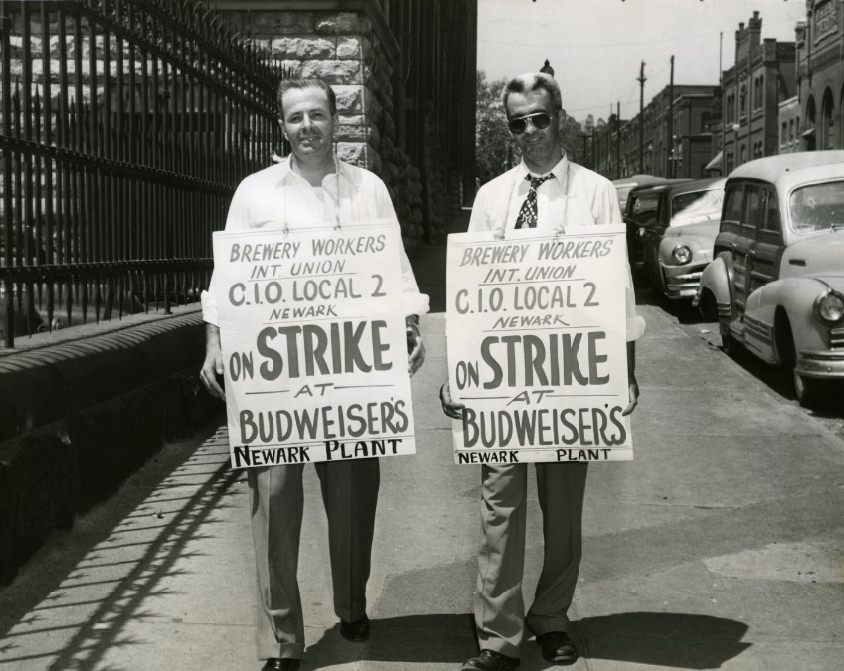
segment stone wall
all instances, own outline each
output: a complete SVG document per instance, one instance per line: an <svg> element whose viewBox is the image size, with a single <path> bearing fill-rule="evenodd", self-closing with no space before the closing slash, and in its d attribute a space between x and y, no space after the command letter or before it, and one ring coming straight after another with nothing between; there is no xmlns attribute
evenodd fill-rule
<svg viewBox="0 0 844 671"><path fill-rule="evenodd" d="M235 29L251 34L255 42L269 50L288 76L321 78L331 85L337 96L339 124L336 135L338 156L343 160L372 170L384 180L393 199L406 247L411 248L426 238L426 228L423 224L422 171L410 163L407 154L398 146L393 83L395 75L392 57L369 18L360 12L300 11L256 11L248 12L226 11L224 15Z"/></svg>
<svg viewBox="0 0 844 671"><path fill-rule="evenodd" d="M205 326L197 309L170 318L158 318L81 340L69 340L0 357L0 549L0 585L11 580L20 566L42 545L53 529L71 527L75 518L112 494L126 478L169 441L190 436L214 418L220 419L224 406L203 390L197 374L204 357Z"/></svg>

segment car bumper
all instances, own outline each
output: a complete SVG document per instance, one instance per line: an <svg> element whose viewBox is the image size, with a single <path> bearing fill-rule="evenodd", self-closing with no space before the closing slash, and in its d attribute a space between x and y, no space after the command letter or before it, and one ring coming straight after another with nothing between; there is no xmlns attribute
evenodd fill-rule
<svg viewBox="0 0 844 671"><path fill-rule="evenodd" d="M695 297L704 266L697 266L693 267L685 266L666 266L661 264L664 292L667 298L674 300Z"/></svg>
<svg viewBox="0 0 844 671"><path fill-rule="evenodd" d="M798 355L794 371L805 377L823 379L844 379L844 350L839 351L801 351Z"/></svg>

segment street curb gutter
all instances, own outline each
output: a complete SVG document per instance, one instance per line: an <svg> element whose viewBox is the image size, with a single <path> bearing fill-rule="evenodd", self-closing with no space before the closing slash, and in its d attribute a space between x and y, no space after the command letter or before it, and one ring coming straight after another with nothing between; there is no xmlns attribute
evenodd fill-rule
<svg viewBox="0 0 844 671"><path fill-rule="evenodd" d="M122 481L156 452L167 441L184 437L222 411L223 405L203 391L197 375L204 355L204 328L199 311L127 327L118 331L22 352L0 359L0 585L12 580L18 568L41 546L53 529L71 527L75 517L115 491Z"/></svg>

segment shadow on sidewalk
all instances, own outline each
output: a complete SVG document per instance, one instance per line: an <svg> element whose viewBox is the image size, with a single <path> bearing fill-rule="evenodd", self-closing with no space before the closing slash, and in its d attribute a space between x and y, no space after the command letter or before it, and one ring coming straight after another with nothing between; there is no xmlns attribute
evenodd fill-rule
<svg viewBox="0 0 844 671"><path fill-rule="evenodd" d="M679 669L717 669L750 647L751 643L740 641L748 628L746 624L734 620L707 615L661 612L629 612L581 619L576 625L578 637L582 642L581 649L584 657Z"/></svg>
<svg viewBox="0 0 844 671"><path fill-rule="evenodd" d="M474 653L474 623L472 614L431 613L372 619L372 636L363 652L360 644L349 643L340 637L339 625L326 631L320 639L305 651L306 668L322 668L349 662L353 659L409 664L420 663L452 663L456 665Z"/></svg>
<svg viewBox="0 0 844 671"><path fill-rule="evenodd" d="M189 456L152 486L142 485L137 488L141 498L130 502L128 511L112 502L104 508L108 518L94 523L94 527L74 534L84 546L63 548L57 562L39 572L46 573L16 604L17 612L6 614L0 627L0 667L7 668L42 659L46 671L65 671L69 669L109 669L101 662L108 651L151 642L138 640L123 629L132 621L156 621L162 616L150 608L153 598L173 593L171 585L175 577L191 573L182 567L204 552L194 549L196 541L215 537L212 530L221 510L231 506L226 500L233 495L232 486L243 474L229 468L227 435L221 430L204 444L205 454Z"/></svg>

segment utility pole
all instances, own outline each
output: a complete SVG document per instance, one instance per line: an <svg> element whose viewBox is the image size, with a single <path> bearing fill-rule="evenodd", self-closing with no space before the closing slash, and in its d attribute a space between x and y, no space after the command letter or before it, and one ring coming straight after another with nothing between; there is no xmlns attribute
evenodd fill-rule
<svg viewBox="0 0 844 671"><path fill-rule="evenodd" d="M645 61L641 61L640 70L640 74L637 80L640 85L639 125L639 137L638 139L639 149L638 153L639 157L639 169L638 171L640 174L644 172L644 123L643 112L644 86L646 79L644 73Z"/></svg>
<svg viewBox="0 0 844 671"><path fill-rule="evenodd" d="M612 179L612 136L613 128L617 126L612 123L613 119L612 105L610 103L609 108L609 113L607 125L606 127L607 131L607 171L605 176L609 179Z"/></svg>
<svg viewBox="0 0 844 671"><path fill-rule="evenodd" d="M723 178L727 175L726 166L727 148L726 127L727 117L726 97L724 93L723 68L722 58L723 52L723 33L721 31L719 41L719 86L721 98L721 105L722 111L721 116L722 120L721 125L721 169L720 174Z"/></svg>
<svg viewBox="0 0 844 671"><path fill-rule="evenodd" d="M674 171L675 167L674 144L674 69L674 55L671 55L670 62L669 106L668 123L668 159L669 163L668 168L668 177L671 178L675 177Z"/></svg>
<svg viewBox="0 0 844 671"><path fill-rule="evenodd" d="M616 108L615 128L616 132L616 179L621 178L621 169L620 128L620 101L617 101Z"/></svg>

